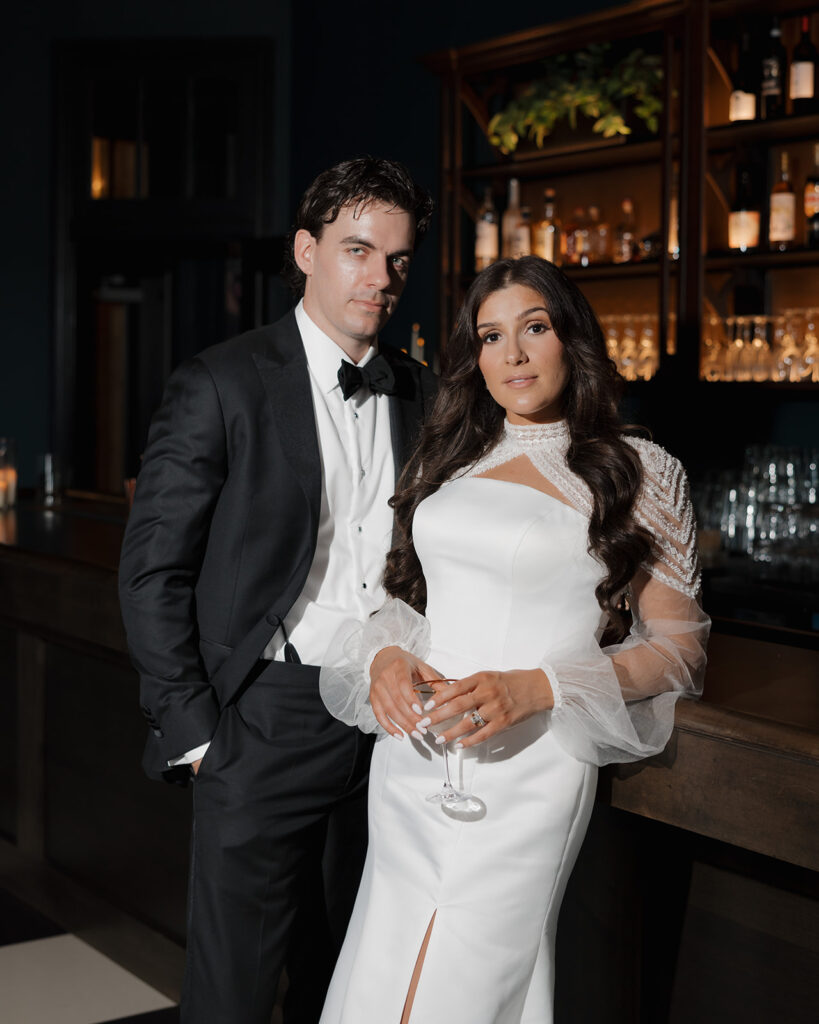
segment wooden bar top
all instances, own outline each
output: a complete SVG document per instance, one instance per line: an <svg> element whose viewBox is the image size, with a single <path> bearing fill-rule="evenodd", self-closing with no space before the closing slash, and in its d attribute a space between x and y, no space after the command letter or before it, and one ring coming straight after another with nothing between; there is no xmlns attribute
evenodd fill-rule
<svg viewBox="0 0 819 1024"><path fill-rule="evenodd" d="M749 637L712 632L703 700L678 702L675 732L664 754L633 764L609 766L601 772L598 798L613 806L817 871L819 866L819 649L772 641L761 626ZM21 630L73 644L102 648L124 660L127 651L116 594L116 570L125 516L125 505L66 501L52 509L23 504L16 510L0 512L0 618Z"/></svg>

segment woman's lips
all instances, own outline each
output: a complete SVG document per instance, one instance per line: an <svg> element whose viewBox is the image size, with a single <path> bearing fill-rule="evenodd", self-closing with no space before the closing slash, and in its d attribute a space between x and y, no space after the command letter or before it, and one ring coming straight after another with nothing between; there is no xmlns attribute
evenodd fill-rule
<svg viewBox="0 0 819 1024"><path fill-rule="evenodd" d="M536 376L528 376L524 377L518 377L507 379L504 383L508 386L514 388L524 388L530 385L537 379Z"/></svg>

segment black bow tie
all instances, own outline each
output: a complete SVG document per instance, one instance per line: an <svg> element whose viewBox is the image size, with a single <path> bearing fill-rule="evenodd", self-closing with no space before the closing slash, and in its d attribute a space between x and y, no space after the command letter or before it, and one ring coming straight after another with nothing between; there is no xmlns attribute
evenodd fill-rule
<svg viewBox="0 0 819 1024"><path fill-rule="evenodd" d="M362 367L347 361L343 360L337 375L345 401L355 394L362 385L367 385L372 392L389 395L395 393L395 378L391 367L383 354L379 354Z"/></svg>

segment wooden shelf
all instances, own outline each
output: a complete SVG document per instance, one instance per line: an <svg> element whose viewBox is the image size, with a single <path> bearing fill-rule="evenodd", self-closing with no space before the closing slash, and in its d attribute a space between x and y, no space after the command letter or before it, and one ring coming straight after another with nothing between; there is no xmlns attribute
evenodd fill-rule
<svg viewBox="0 0 819 1024"><path fill-rule="evenodd" d="M800 141L811 138L819 138L819 114L786 117L773 120L735 123L710 127L706 132L708 151L726 151L741 146L751 145L757 143L779 143Z"/></svg>
<svg viewBox="0 0 819 1024"><path fill-rule="evenodd" d="M736 252L714 253L706 256L705 265L706 271L741 269L745 267L764 269L786 269L819 265L819 249L800 248L783 252Z"/></svg>
<svg viewBox="0 0 819 1024"><path fill-rule="evenodd" d="M642 142L628 142L624 137L614 140L590 140L586 143L515 156L498 163L465 168L461 174L467 179L504 178L516 177L520 178L555 177L576 173L585 170L599 171L602 159L608 167L658 162L662 154L662 143L658 138Z"/></svg>

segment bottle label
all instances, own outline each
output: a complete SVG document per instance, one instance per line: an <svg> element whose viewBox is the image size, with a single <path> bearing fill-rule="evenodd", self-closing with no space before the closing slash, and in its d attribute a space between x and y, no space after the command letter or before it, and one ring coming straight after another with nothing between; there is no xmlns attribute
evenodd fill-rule
<svg viewBox="0 0 819 1024"><path fill-rule="evenodd" d="M812 182L810 181L805 185L804 196L804 204L805 216L809 218L819 214L819 181Z"/></svg>
<svg viewBox="0 0 819 1024"><path fill-rule="evenodd" d="M528 223L520 226L516 227L510 238L510 257L515 258L531 254L531 231Z"/></svg>
<svg viewBox="0 0 819 1024"><path fill-rule="evenodd" d="M795 62L791 65L789 90L791 99L812 99L814 95L815 82L814 84L815 67L812 61Z"/></svg>
<svg viewBox="0 0 819 1024"><path fill-rule="evenodd" d="M752 93L744 92L740 90L736 90L731 93L729 104L729 120L732 122L754 120L756 117L756 95Z"/></svg>
<svg viewBox="0 0 819 1024"><path fill-rule="evenodd" d="M498 260L498 225L489 221L479 220L476 226L475 255L476 259L491 261Z"/></svg>
<svg viewBox="0 0 819 1024"><path fill-rule="evenodd" d="M775 57L770 57L763 60L762 69L761 96L781 95L781 72L779 60Z"/></svg>
<svg viewBox="0 0 819 1024"><path fill-rule="evenodd" d="M756 248L759 244L760 222L760 212L751 210L743 210L730 212L728 226L729 248L744 251L751 248Z"/></svg>
<svg viewBox="0 0 819 1024"><path fill-rule="evenodd" d="M770 206L769 240L773 242L787 242L795 240L795 197L793 193L779 193L771 195Z"/></svg>
<svg viewBox="0 0 819 1024"><path fill-rule="evenodd" d="M554 225L549 224L544 226L535 227L533 231L533 248L534 254L544 259L554 263L556 262L556 231Z"/></svg>

